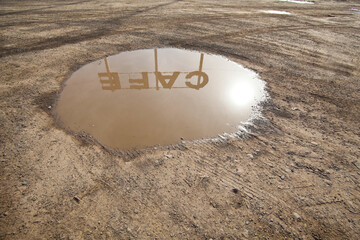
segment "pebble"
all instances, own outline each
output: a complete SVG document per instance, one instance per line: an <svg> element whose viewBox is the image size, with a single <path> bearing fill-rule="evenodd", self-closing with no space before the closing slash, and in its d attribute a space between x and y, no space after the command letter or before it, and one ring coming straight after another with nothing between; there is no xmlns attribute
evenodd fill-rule
<svg viewBox="0 0 360 240"><path fill-rule="evenodd" d="M51 109L52 107L53 106L48 106L48 109Z"/></svg>
<svg viewBox="0 0 360 240"><path fill-rule="evenodd" d="M360 168L360 164L356 161L354 161L353 163L359 170Z"/></svg>
<svg viewBox="0 0 360 240"><path fill-rule="evenodd" d="M247 154L247 156L251 159L253 159L254 156L251 154Z"/></svg>
<svg viewBox="0 0 360 240"><path fill-rule="evenodd" d="M301 218L299 214L295 212L293 213L295 217L299 222L301 219Z"/></svg>
<svg viewBox="0 0 360 240"><path fill-rule="evenodd" d="M245 224L248 225L251 223L248 221L246 221Z"/></svg>
<svg viewBox="0 0 360 240"><path fill-rule="evenodd" d="M285 176L283 175L280 177L283 181L285 178Z"/></svg>

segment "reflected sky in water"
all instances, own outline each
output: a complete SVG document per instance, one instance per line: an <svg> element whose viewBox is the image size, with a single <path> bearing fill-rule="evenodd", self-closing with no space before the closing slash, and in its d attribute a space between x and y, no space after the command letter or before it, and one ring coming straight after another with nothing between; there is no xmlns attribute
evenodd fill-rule
<svg viewBox="0 0 360 240"><path fill-rule="evenodd" d="M78 70L65 82L65 86L60 96L56 109L56 113L64 126L76 132L81 131L87 132L107 146L123 150L133 148L143 148L159 144L162 145L175 144L182 138L189 140L214 137L225 132L236 132L239 123L248 120L253 112L253 107L265 99L265 82L259 79L256 73L228 60L224 57L180 49L164 48L132 51L120 53L88 64Z"/></svg>

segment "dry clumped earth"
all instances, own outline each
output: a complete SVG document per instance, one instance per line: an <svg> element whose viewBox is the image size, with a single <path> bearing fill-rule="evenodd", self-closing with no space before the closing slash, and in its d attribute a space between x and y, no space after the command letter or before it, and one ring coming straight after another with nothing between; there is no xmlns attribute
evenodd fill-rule
<svg viewBox="0 0 360 240"><path fill-rule="evenodd" d="M301 4L271 0L255 1L228 0L224 1L114 1L10 1L0 1L0 178L0 239L343 239L359 239L360 231L360 123L360 1L335 1L317 0L312 4ZM255 71L266 81L271 98L263 107L263 120L255 122L245 137L214 142L177 145L145 152L116 153L108 151L84 134L74 136L58 126L49 107L54 105L63 83L71 73L86 63L123 51L168 46L197 50L222 55ZM290 15L264 13L264 10L287 11Z"/></svg>

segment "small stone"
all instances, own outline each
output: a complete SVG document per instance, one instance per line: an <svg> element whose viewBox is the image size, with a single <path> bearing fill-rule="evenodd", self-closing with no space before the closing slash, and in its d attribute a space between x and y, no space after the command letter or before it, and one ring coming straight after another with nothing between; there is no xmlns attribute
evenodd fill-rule
<svg viewBox="0 0 360 240"><path fill-rule="evenodd" d="M301 219L300 215L295 212L293 213L297 221L300 221Z"/></svg>
<svg viewBox="0 0 360 240"><path fill-rule="evenodd" d="M74 196L73 198L78 204L80 201L80 199L78 197Z"/></svg>
<svg viewBox="0 0 360 240"><path fill-rule="evenodd" d="M310 143L316 146L319 144L315 142L312 142Z"/></svg>
<svg viewBox="0 0 360 240"><path fill-rule="evenodd" d="M332 186L332 182L328 180L324 180L324 181L328 186Z"/></svg>
<svg viewBox="0 0 360 240"><path fill-rule="evenodd" d="M294 111L298 110L298 108L296 107L292 107L294 108L290 108Z"/></svg>
<svg viewBox="0 0 360 240"><path fill-rule="evenodd" d="M164 156L169 159L174 157L172 156L174 155L169 154L165 154Z"/></svg>
<svg viewBox="0 0 360 240"><path fill-rule="evenodd" d="M285 178L285 176L283 175L280 177L283 181Z"/></svg>
<svg viewBox="0 0 360 240"><path fill-rule="evenodd" d="M4 212L3 214L4 216L8 216L8 212Z"/></svg>
<svg viewBox="0 0 360 240"><path fill-rule="evenodd" d="M136 214L140 213L138 211L138 210L135 209L134 212Z"/></svg>
<svg viewBox="0 0 360 240"><path fill-rule="evenodd" d="M248 225L251 223L248 221L246 221L245 224Z"/></svg>
<svg viewBox="0 0 360 240"><path fill-rule="evenodd" d="M253 159L254 156L251 154L247 154L247 156L251 159Z"/></svg>
<svg viewBox="0 0 360 240"><path fill-rule="evenodd" d="M52 108L51 104L49 107L48 105L48 109L51 109Z"/></svg>
<svg viewBox="0 0 360 240"><path fill-rule="evenodd" d="M359 162L355 161L352 163L359 169L360 169L360 165Z"/></svg>
<svg viewBox="0 0 360 240"><path fill-rule="evenodd" d="M273 222L273 219L271 217L270 222Z"/></svg>

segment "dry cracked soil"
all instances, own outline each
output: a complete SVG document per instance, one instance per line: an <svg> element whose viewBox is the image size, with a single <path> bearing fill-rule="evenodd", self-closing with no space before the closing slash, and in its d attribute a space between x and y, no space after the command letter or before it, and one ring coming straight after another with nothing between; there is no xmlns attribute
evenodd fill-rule
<svg viewBox="0 0 360 240"><path fill-rule="evenodd" d="M246 1L175 0L149 1L131 0L59 1L6 1L0 0L0 239L359 239L360 233L360 128L360 1L338 1L316 0L309 4L272 0ZM270 100L262 107L263 118L248 126L248 135L207 142L187 142L145 151L139 150L124 152L110 150L85 133L72 134L59 126L52 112L63 83L71 73L86 63L123 51L171 47L191 49L224 56L257 72L267 84ZM286 11L291 14L270 14L266 10Z"/></svg>

